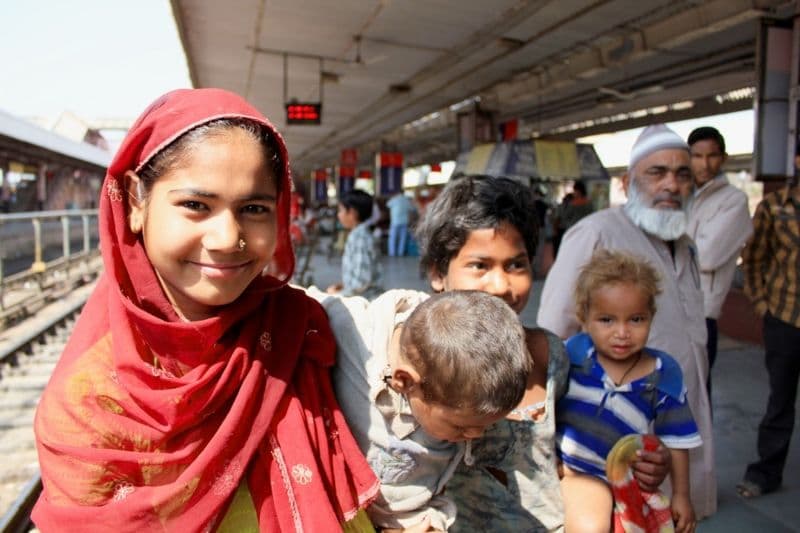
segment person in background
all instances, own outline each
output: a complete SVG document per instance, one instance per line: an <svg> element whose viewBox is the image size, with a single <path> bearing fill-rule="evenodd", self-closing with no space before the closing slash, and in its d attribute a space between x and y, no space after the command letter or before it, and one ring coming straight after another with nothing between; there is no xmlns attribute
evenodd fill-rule
<svg viewBox="0 0 800 533"><path fill-rule="evenodd" d="M338 349L338 363L333 374L335 389L345 415L369 463L381 481L380 496L367 510L373 523L380 531L407 529L414 532L446 531L456 517L456 509L444 487L462 459L470 461L469 440L479 437L487 427L507 414L519 401L524 391L530 365L523 329L516 314L501 300L480 291L455 291L429 297L420 291L390 290L370 303L363 298L339 298L310 289L308 293L321 301L330 318Z"/></svg>
<svg viewBox="0 0 800 533"><path fill-rule="evenodd" d="M134 123L108 169L100 197L99 232L105 271L84 308L39 403L34 424L43 488L31 518L42 532L79 531L143 532L148 531L371 531L364 509L377 494L378 482L356 445L334 397L329 375L335 354L335 341L321 306L287 283L295 266L289 234L290 165L284 141L267 119L238 95L218 89L175 90L157 99Z"/></svg>
<svg viewBox="0 0 800 533"><path fill-rule="evenodd" d="M561 242L566 231L565 224L563 220L563 215L574 197L574 193L567 193L562 199L560 204L559 204L553 209L551 218L553 231L552 245L553 247L553 256L556 257L560 248Z"/></svg>
<svg viewBox="0 0 800 533"><path fill-rule="evenodd" d="M305 243L307 236L306 232L305 217L306 212L304 199L298 192L292 191L290 199L290 235L293 245L297 246Z"/></svg>
<svg viewBox="0 0 800 533"><path fill-rule="evenodd" d="M386 219L384 211L381 207L381 200L375 195L373 202L373 208L372 213L367 222L367 224L374 237L376 247L379 257L386 251L386 239L383 237L387 237L384 227Z"/></svg>
<svg viewBox="0 0 800 533"><path fill-rule="evenodd" d="M361 295L368 299L376 296L382 292L381 283L382 274L380 262L380 256L375 237L370 227L370 220L373 210L373 197L364 191L356 189L345 194L340 200L337 215L339 221L345 229L349 230L342 258L342 282L329 286L326 291L330 294L340 293L344 296Z"/></svg>
<svg viewBox="0 0 800 533"><path fill-rule="evenodd" d="M418 217L424 216L426 210L428 205L434 198L432 194L431 189L427 188L417 188L415 192L414 201L416 208Z"/></svg>
<svg viewBox="0 0 800 533"><path fill-rule="evenodd" d="M538 240L537 249L539 252L535 257L533 265L534 269L533 273L536 278L544 278L543 257L544 246L546 242L546 229L548 221L548 217L549 205L546 199L544 186L536 186L533 188L534 204L538 229Z"/></svg>
<svg viewBox="0 0 800 533"><path fill-rule="evenodd" d="M576 315L584 331L566 340L566 348L570 361L569 385L565 394L557 403L557 444L564 471L562 482L567 531L600 531L607 529L613 505L623 509L630 501L614 501L606 472L610 452L617 442L628 435L654 433L669 448L672 460L670 509L676 533L692 533L695 527L695 517L689 496L689 465L687 449L700 446L701 440L688 405L679 364L668 354L645 346L656 310L655 300L659 291L659 275L646 261L630 254L598 249L579 274L574 291ZM673 525L667 513L661 525Z"/></svg>
<svg viewBox="0 0 800 533"><path fill-rule="evenodd" d="M658 314L654 318L647 345L672 355L680 364L688 394L688 401L703 442L702 446L689 451L692 503L698 519L712 515L718 506L710 406L706 386L708 367L705 320L697 252L691 240L685 233L688 226L687 216L694 188L689 148L683 139L662 123L645 128L632 146L628 171L623 177L623 187L629 200L622 206L601 210L582 219L566 233L558 256L545 281L537 319L538 324L565 338L574 335L580 328L571 294L581 267L587 263L597 248L629 252L643 257L655 267L662 280L662 292L657 299Z"/></svg>
<svg viewBox="0 0 800 533"><path fill-rule="evenodd" d="M458 515L450 531L457 532L492 531L558 531L563 529L564 517L555 450L555 401L564 393L569 365L562 341L549 331L536 327L525 329L525 341L532 365L523 398L511 413L490 427L482 437L472 442L473 462L459 464L446 492L457 503ZM519 314L524 310L530 297L533 280L532 262L536 254L538 231L533 196L529 188L512 179L484 176L468 176L451 180L429 206L416 231L421 253L420 269L428 276L433 291L480 290L503 299ZM655 452L642 451L639 461L634 462L635 477L643 489L656 490L668 473L670 454L661 445Z"/></svg>
<svg viewBox="0 0 800 533"><path fill-rule="evenodd" d="M691 156L691 166L696 189L689 215L687 233L693 240L697 248L707 330L708 373L707 388L711 397L711 373L717 354L718 331L717 322L726 296L734 279L737 260L743 247L753 232L748 206L748 200L746 194L730 184L721 169L727 158L724 137L714 127L701 127L692 131L688 138Z"/></svg>
<svg viewBox="0 0 800 533"><path fill-rule="evenodd" d="M305 213L305 201L302 195L296 191L292 191L290 199L290 221L293 222L299 220L303 218Z"/></svg>
<svg viewBox="0 0 800 533"><path fill-rule="evenodd" d="M370 216L367 221L368 226L374 229L377 229L377 226L380 221L382 217L382 212L377 196L373 200L373 205L372 212Z"/></svg>
<svg viewBox="0 0 800 533"><path fill-rule="evenodd" d="M795 406L800 375L800 189L796 175L784 188L765 195L756 210L754 217L754 234L742 254L745 279L745 292L752 302L757 315L763 319L763 337L765 349L765 364L769 378L770 391L765 414L759 425L757 442L758 460L748 465L743 479L737 486L738 495L749 499L777 490L781 485L795 419ZM795 157L795 166L800 169L800 157Z"/></svg>
<svg viewBox="0 0 800 533"><path fill-rule="evenodd" d="M578 180L574 182L571 200L563 206L559 215L559 226L564 233L581 219L592 213L594 209L591 200L587 195L586 187L583 181Z"/></svg>
<svg viewBox="0 0 800 533"><path fill-rule="evenodd" d="M409 238L409 224L412 216L415 212L414 206L411 200L401 190L388 200L386 204L390 212L390 222L388 248L388 255L392 257L405 255L407 243Z"/></svg>

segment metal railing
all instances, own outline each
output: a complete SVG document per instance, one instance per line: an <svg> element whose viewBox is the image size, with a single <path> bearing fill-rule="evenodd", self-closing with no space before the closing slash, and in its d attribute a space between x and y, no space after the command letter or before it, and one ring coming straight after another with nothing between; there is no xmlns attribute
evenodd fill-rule
<svg viewBox="0 0 800 533"><path fill-rule="evenodd" d="M54 286L76 274L83 275L85 271L90 270L89 263L99 255L97 245L97 209L86 209L14 213L0 215L0 328L10 315L25 314L25 308L31 301L51 299ZM14 273L6 275L8 268L12 263ZM18 298L8 298L11 293L16 293ZM81 265L84 272L78 272Z"/></svg>
<svg viewBox="0 0 800 533"><path fill-rule="evenodd" d="M42 490L42 484L40 475L36 474L26 483L18 497L12 504L12 505L0 518L0 530L4 533L26 533L31 530L33 525L30 516L33 508Z"/></svg>

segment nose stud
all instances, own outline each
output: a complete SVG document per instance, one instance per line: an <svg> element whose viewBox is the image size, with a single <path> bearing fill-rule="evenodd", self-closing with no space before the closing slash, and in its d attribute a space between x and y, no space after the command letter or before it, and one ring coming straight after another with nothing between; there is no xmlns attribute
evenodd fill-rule
<svg viewBox="0 0 800 533"><path fill-rule="evenodd" d="M240 251L244 251L245 250L247 245L246 241L242 238L240 238L238 242L238 247Z"/></svg>

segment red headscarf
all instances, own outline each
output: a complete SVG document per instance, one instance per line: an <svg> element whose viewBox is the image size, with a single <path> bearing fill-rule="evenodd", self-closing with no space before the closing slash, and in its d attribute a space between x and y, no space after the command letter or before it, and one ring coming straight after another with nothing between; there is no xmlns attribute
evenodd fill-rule
<svg viewBox="0 0 800 533"><path fill-rule="evenodd" d="M44 490L33 512L33 520L42 531L209 531L219 524L238 485L247 483L263 531L333 531L367 504L377 491L377 482L348 429L334 397L328 375L336 348L323 309L301 292L285 285L295 266L288 232L291 185L285 143L269 122L239 96L218 89L176 90L155 101L132 127L105 176L100 203L100 240L106 270L86 305L43 396L36 415L35 426ZM215 119L243 117L265 125L276 139L284 171L279 180L277 248L268 275L256 279L240 297L211 318L195 322L181 322L164 293L139 238L128 229L123 173L137 169L186 131Z"/></svg>

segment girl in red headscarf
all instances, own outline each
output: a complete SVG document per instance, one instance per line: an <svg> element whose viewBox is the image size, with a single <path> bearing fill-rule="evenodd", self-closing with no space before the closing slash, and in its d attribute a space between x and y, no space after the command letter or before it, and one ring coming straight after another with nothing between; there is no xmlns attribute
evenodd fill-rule
<svg viewBox="0 0 800 533"><path fill-rule="evenodd" d="M35 428L44 489L32 515L41 531L294 531L323 532L370 527L360 512L376 494L377 483L346 426L327 378L336 347L323 310L302 292L286 286L295 266L289 236L290 177L286 145L271 124L256 110L235 94L215 89L173 91L155 101L133 125L107 173L100 202L100 236L105 272L87 303L38 407Z"/></svg>

